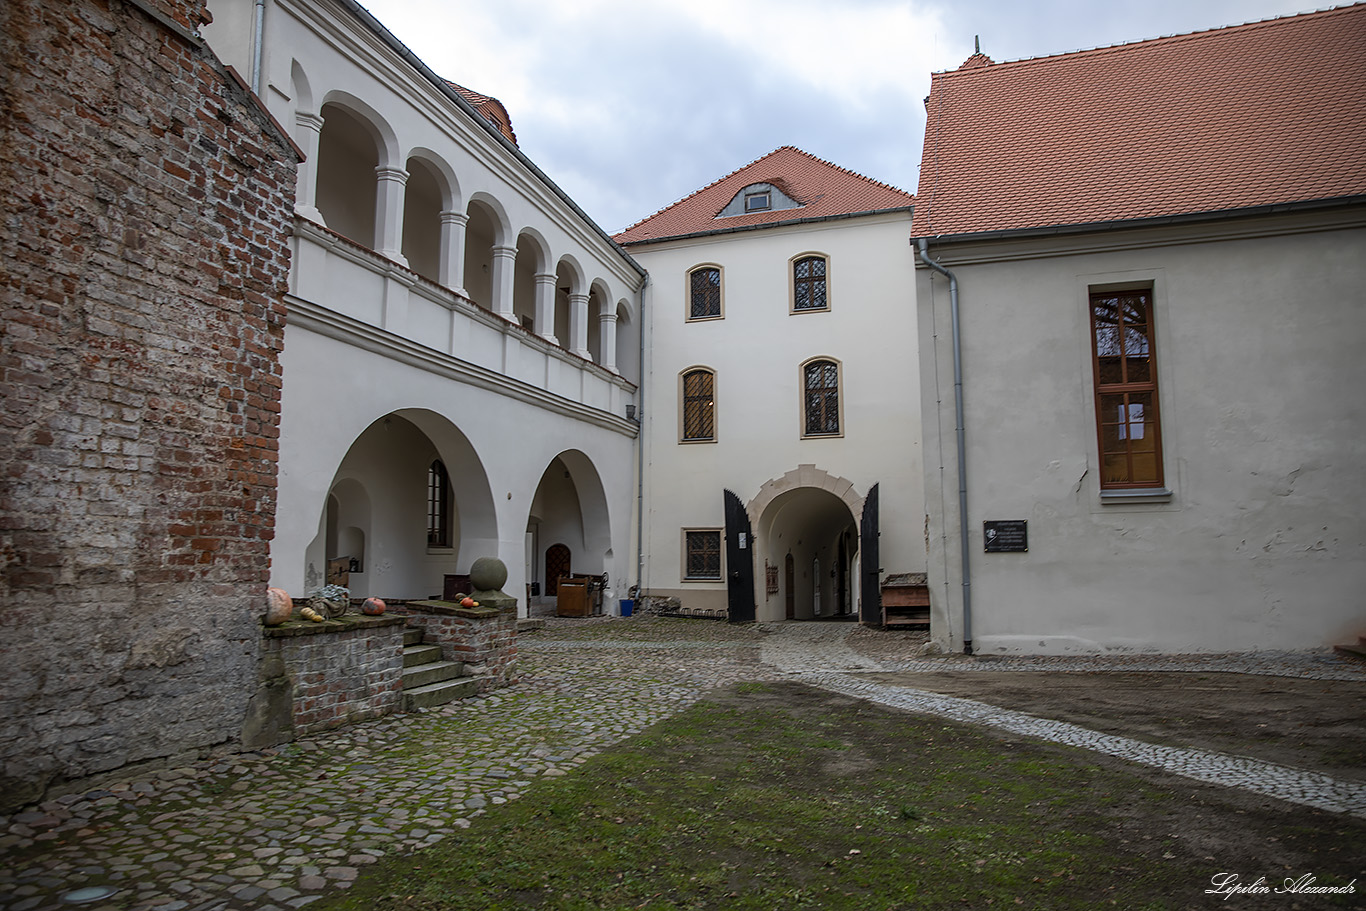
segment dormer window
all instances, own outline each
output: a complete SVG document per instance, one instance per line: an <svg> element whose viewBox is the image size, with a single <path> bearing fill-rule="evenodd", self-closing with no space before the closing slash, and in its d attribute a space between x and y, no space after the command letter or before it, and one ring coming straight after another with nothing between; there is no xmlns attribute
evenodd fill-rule
<svg viewBox="0 0 1366 911"><path fill-rule="evenodd" d="M762 212L787 210L801 208L802 204L788 194L782 187L770 182L756 182L740 188L730 200L717 214L717 218L730 217Z"/></svg>

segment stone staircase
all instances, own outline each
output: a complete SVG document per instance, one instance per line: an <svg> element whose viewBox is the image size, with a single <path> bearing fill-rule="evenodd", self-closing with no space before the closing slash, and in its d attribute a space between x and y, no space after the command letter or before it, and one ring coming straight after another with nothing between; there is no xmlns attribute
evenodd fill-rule
<svg viewBox="0 0 1366 911"><path fill-rule="evenodd" d="M1366 661L1366 636L1359 636L1357 644L1334 646L1334 651L1338 654L1343 656L1360 660Z"/></svg>
<svg viewBox="0 0 1366 911"><path fill-rule="evenodd" d="M403 710L408 711L442 705L458 699L475 695L478 690L478 678L465 675L464 666L461 662L443 660L440 645L423 644L423 630L418 627L407 627L404 632L403 662Z"/></svg>

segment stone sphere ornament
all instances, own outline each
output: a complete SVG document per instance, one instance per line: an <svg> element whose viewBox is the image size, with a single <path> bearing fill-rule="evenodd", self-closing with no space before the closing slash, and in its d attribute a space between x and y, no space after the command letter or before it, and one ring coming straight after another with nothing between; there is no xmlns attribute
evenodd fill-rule
<svg viewBox="0 0 1366 911"><path fill-rule="evenodd" d="M471 566L469 575L472 587L477 591L500 591L507 580L508 572L506 565L500 559L493 557L482 557L475 560Z"/></svg>
<svg viewBox="0 0 1366 911"><path fill-rule="evenodd" d="M294 607L292 599L282 588L268 588L266 596L266 609L263 621L266 626L278 626L288 621L292 616Z"/></svg>
<svg viewBox="0 0 1366 911"><path fill-rule="evenodd" d="M379 616L385 613L386 605L384 601L375 597L370 597L365 600L362 605L362 613L368 616Z"/></svg>

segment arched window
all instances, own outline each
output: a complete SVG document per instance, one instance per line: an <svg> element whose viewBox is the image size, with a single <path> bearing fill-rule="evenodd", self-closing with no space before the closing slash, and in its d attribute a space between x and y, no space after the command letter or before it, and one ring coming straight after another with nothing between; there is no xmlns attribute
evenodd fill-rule
<svg viewBox="0 0 1366 911"><path fill-rule="evenodd" d="M440 459L434 461L429 465L428 480L427 523L427 542L430 547L451 547L451 489L448 471Z"/></svg>
<svg viewBox="0 0 1366 911"><path fill-rule="evenodd" d="M688 321L719 318L723 316L722 285L721 271L719 267L709 265L695 268L688 273L689 300Z"/></svg>
<svg viewBox="0 0 1366 911"><path fill-rule="evenodd" d="M840 366L838 362L826 359L816 359L803 364L802 371L804 403L803 412L803 437L836 436L841 433L840 408Z"/></svg>
<svg viewBox="0 0 1366 911"><path fill-rule="evenodd" d="M823 255L805 255L793 261L793 293L792 312L824 311L828 309L827 282L827 260Z"/></svg>
<svg viewBox="0 0 1366 911"><path fill-rule="evenodd" d="M714 442L716 438L715 417L715 373L707 368L697 368L681 373L681 418L680 439L685 442Z"/></svg>

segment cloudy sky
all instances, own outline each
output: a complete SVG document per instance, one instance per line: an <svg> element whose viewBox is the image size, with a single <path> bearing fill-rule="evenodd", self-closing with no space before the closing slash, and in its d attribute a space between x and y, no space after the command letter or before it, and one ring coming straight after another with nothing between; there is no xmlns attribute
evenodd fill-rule
<svg viewBox="0 0 1366 911"><path fill-rule="evenodd" d="M784 144L914 193L930 72L956 68L972 51L976 34L983 52L999 62L1186 32L1322 8L1309 0L895 0L360 0L370 11L439 75L500 99L509 109L521 148L607 231L616 232Z"/></svg>

